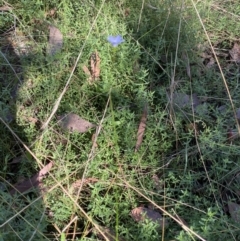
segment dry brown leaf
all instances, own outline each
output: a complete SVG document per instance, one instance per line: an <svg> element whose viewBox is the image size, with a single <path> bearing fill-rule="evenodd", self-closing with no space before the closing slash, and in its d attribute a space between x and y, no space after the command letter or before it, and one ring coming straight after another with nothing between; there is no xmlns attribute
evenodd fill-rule
<svg viewBox="0 0 240 241"><path fill-rule="evenodd" d="M206 65L206 67L210 69L211 68L215 65L215 60L212 56L208 61Z"/></svg>
<svg viewBox="0 0 240 241"><path fill-rule="evenodd" d="M95 132L92 136L91 140L93 144L93 147L94 149L98 147L97 141L95 140L96 134Z"/></svg>
<svg viewBox="0 0 240 241"><path fill-rule="evenodd" d="M192 94L192 97L189 95L182 93L175 92L172 97L172 103L176 106L180 108L189 107L191 107L192 104L194 109L201 104L201 102L197 95L195 94L196 93Z"/></svg>
<svg viewBox="0 0 240 241"><path fill-rule="evenodd" d="M164 183L162 182L156 174L155 173L152 177L152 178L154 185L155 189L158 191L164 190L163 189Z"/></svg>
<svg viewBox="0 0 240 241"><path fill-rule="evenodd" d="M57 8L52 8L54 9L50 9L47 14L48 16L52 17L56 14L57 10Z"/></svg>
<svg viewBox="0 0 240 241"><path fill-rule="evenodd" d="M105 227L99 226L98 226L99 228L105 236L105 237L95 228L93 228L94 233L96 234L98 238L102 240L106 240L106 238L110 241L114 241L118 240L120 241L124 241L124 239L118 236L118 239L115 238L117 237L116 233L113 229Z"/></svg>
<svg viewBox="0 0 240 241"><path fill-rule="evenodd" d="M8 163L10 164L15 164L19 163L24 159L24 155L20 155L22 156L14 157L11 162Z"/></svg>
<svg viewBox="0 0 240 241"><path fill-rule="evenodd" d="M130 8L126 8L124 11L125 18L126 17L128 17L130 13Z"/></svg>
<svg viewBox="0 0 240 241"><path fill-rule="evenodd" d="M137 152L141 145L143 140L144 133L146 128L147 116L147 105L145 105L144 108L141 118L137 134L137 140L135 148L135 152Z"/></svg>
<svg viewBox="0 0 240 241"><path fill-rule="evenodd" d="M5 5L0 7L0 11L11 11L13 9L9 6Z"/></svg>
<svg viewBox="0 0 240 241"><path fill-rule="evenodd" d="M229 214L230 212L231 217L234 221L239 223L240 221L240 205L229 201L228 204Z"/></svg>
<svg viewBox="0 0 240 241"><path fill-rule="evenodd" d="M147 219L151 221L156 222L161 226L159 227L166 227L166 220L163 219L162 215L158 212L149 208L141 207L136 207L138 208L134 208L131 212L131 217L137 222L142 222L146 220Z"/></svg>
<svg viewBox="0 0 240 241"><path fill-rule="evenodd" d="M199 53L199 55L203 60L208 59L209 59L213 56L205 52L201 52L203 53Z"/></svg>
<svg viewBox="0 0 240 241"><path fill-rule="evenodd" d="M227 106L226 105L222 105L218 107L217 108L217 112L218 110L221 114L225 114L227 110Z"/></svg>
<svg viewBox="0 0 240 241"><path fill-rule="evenodd" d="M233 47L229 52L230 55L232 59L232 61L235 61L236 63L240 63L240 46L239 44L235 42Z"/></svg>
<svg viewBox="0 0 240 241"><path fill-rule="evenodd" d="M237 129L229 129L227 133L228 141L230 141L230 142L234 140L239 138L240 137L239 133Z"/></svg>
<svg viewBox="0 0 240 241"><path fill-rule="evenodd" d="M84 72L88 77L88 80L90 84L91 84L98 79L99 79L100 75L100 59L99 55L97 51L96 51L92 53L90 59L90 71L89 69L85 64L82 68Z"/></svg>
<svg viewBox="0 0 240 241"><path fill-rule="evenodd" d="M90 183L91 184L93 184L99 181L97 178L88 178L84 179L80 179L75 181L71 186L73 190L73 192L76 192L77 190L78 189L84 185L86 185Z"/></svg>
<svg viewBox="0 0 240 241"><path fill-rule="evenodd" d="M32 188L36 188L43 189L42 184L42 180L47 173L49 172L53 165L53 162L51 162L45 166L36 174L30 178L26 179L19 183L16 183L10 191L10 194L13 195L18 192L23 193L27 191Z"/></svg>
<svg viewBox="0 0 240 241"><path fill-rule="evenodd" d="M91 70L92 79L95 80L99 78L100 76L100 59L99 55L97 51L93 52L95 53L92 53L90 60Z"/></svg>
<svg viewBox="0 0 240 241"><path fill-rule="evenodd" d="M28 117L28 121L33 124L39 123L38 122L39 120L37 118L33 117Z"/></svg>
<svg viewBox="0 0 240 241"><path fill-rule="evenodd" d="M83 133L87 132L90 128L92 128L96 127L96 125L91 123L86 120L83 119L77 115L72 113L68 113L70 114L65 114L59 117L59 123L62 128L66 130L80 132L78 133Z"/></svg>
<svg viewBox="0 0 240 241"><path fill-rule="evenodd" d="M54 26L50 25L49 28L49 40L47 49L47 53L52 56L56 54L59 50L60 51L63 45L63 36L59 29Z"/></svg>
<svg viewBox="0 0 240 241"><path fill-rule="evenodd" d="M91 73L88 68L88 67L84 65L82 68L84 72L88 77L89 78L91 78Z"/></svg>

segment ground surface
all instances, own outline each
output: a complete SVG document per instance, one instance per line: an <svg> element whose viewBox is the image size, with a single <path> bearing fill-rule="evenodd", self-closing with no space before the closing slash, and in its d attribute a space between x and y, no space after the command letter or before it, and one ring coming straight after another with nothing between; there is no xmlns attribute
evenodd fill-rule
<svg viewBox="0 0 240 241"><path fill-rule="evenodd" d="M239 82L240 70L240 6L233 1L133 1L127 0L115 1L105 0L62 1L54 0L26 1L10 0L0 2L0 179L0 240L136 240L140 241L169 240L210 240L240 240L239 222L240 218L239 140L240 100Z"/></svg>

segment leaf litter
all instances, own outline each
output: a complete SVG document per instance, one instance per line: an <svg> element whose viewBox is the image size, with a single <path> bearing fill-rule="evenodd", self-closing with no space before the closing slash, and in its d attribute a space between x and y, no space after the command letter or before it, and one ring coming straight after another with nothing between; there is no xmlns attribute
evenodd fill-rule
<svg viewBox="0 0 240 241"><path fill-rule="evenodd" d="M232 49L230 50L229 51L230 57L231 55L232 61L233 61L239 64L240 62L240 46L239 44L235 42Z"/></svg>
<svg viewBox="0 0 240 241"><path fill-rule="evenodd" d="M137 140L135 148L135 152L137 152L140 147L142 143L145 130L146 129L147 115L148 114L147 105L145 104L143 112L141 118L137 134Z"/></svg>
<svg viewBox="0 0 240 241"><path fill-rule="evenodd" d="M50 25L49 28L49 39L47 49L47 53L52 56L54 55L62 49L63 43L63 35L60 30L56 27L52 25Z"/></svg>
<svg viewBox="0 0 240 241"><path fill-rule="evenodd" d="M240 221L240 205L233 202L230 202L229 200L228 205L228 209L231 217L235 222L239 223Z"/></svg>
<svg viewBox="0 0 240 241"><path fill-rule="evenodd" d="M84 178L86 179L81 179L77 180L73 183L72 184L71 186L73 190L73 193L76 193L79 188L88 184L93 184L98 182L99 180L96 178Z"/></svg>
<svg viewBox="0 0 240 241"><path fill-rule="evenodd" d="M139 222L143 222L147 219L153 222L159 223L160 227L166 227L167 225L167 223L165 219L163 219L162 215L158 212L150 208L142 207L137 207L132 210L130 216L135 220L133 221Z"/></svg>
<svg viewBox="0 0 240 241"><path fill-rule="evenodd" d="M82 68L84 72L88 77L88 82L91 84L93 84L93 82L99 79L100 75L100 59L99 55L97 51L96 51L92 53L90 59L90 65L89 69L85 64Z"/></svg>
<svg viewBox="0 0 240 241"><path fill-rule="evenodd" d="M74 132L84 133L88 131L90 129L96 127L96 125L86 120L81 118L81 117L76 114L72 113L67 113L69 114L64 114L59 117L58 116L59 121L59 125L65 130L72 132L76 131Z"/></svg>
<svg viewBox="0 0 240 241"><path fill-rule="evenodd" d="M37 188L41 190L42 192L44 189L44 187L42 181L44 177L45 177L52 167L53 166L53 162L50 162L45 166L36 174L30 178L26 178L26 179L20 182L16 183L10 191L9 193L12 195L13 195L18 192L23 193L33 188Z"/></svg>
<svg viewBox="0 0 240 241"><path fill-rule="evenodd" d="M11 6L5 5L0 7L0 11L10 11L13 9L10 7Z"/></svg>
<svg viewBox="0 0 240 241"><path fill-rule="evenodd" d="M62 124L61 124L63 128L72 131L77 131L83 133L87 131L92 128L97 126L89 122L74 114L71 113L66 116L73 115L70 117L66 117L64 114L63 118L64 120ZM98 61L96 61L97 58L91 55L90 64L90 70L85 66L83 66L83 69L86 74L90 76L88 81L91 83L100 77L100 59L98 55ZM147 116L147 111L144 110L141 119L139 126L137 137L137 141L135 149L136 152L138 150L142 143L145 130L146 126ZM161 214L154 214L155 211L145 208L140 207L134 212L137 217L139 221L135 220L135 221L139 222L147 218L154 220L154 219L148 217L156 215L158 221L162 219ZM59 45L55 41L53 36L51 40L51 29L50 27L49 44L49 54L53 55L62 48L63 41L61 40ZM191 103L191 96L183 94L180 98L176 98L175 104L179 106L184 107L190 103ZM236 47L229 51L231 56L234 61L238 62L240 58L238 55L239 51L239 45L237 46L233 45ZM240 205L233 203L228 203L230 214L234 220L235 216L231 212L231 208L236 214L236 210L239 211ZM76 189L80 184L82 180L78 180L74 185L76 184ZM110 229L102 227L103 229L110 233L113 233ZM116 240L112 238L115 234L112 236L110 240ZM133 209L131 215L133 218ZM35 180L31 178L32 179L32 184ZM239 217L238 215L237 221L239 221ZM51 49L50 44L52 44L52 48ZM42 171L43 172L44 167L39 173ZM85 184L85 180L83 180L84 184ZM57 29L60 33L62 32ZM192 101L194 102L194 97ZM194 105L196 106L196 101ZM38 175L37 173L34 177ZM78 122L78 124L75 123Z"/></svg>
<svg viewBox="0 0 240 241"><path fill-rule="evenodd" d="M172 95L172 99L169 93L168 96L168 100L172 102L174 106L176 106L180 108L189 107L193 106L194 110L197 109L195 108L201 104L201 100L198 97L196 93L191 94L193 95L188 95L184 93L176 92Z"/></svg>

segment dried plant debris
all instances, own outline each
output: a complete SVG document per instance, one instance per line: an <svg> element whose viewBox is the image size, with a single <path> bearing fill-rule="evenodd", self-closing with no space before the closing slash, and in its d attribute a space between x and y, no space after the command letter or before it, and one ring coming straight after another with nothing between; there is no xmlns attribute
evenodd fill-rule
<svg viewBox="0 0 240 241"><path fill-rule="evenodd" d="M14 157L10 162L7 163L9 164L13 164L22 163L20 162L24 161L25 157L25 154L22 154L22 155Z"/></svg>
<svg viewBox="0 0 240 241"><path fill-rule="evenodd" d="M159 175L154 174L152 177L153 185L154 183L154 188L158 191L162 191L164 187L164 182L161 180L160 179L158 176Z"/></svg>
<svg viewBox="0 0 240 241"><path fill-rule="evenodd" d="M138 208L134 208L131 212L131 217L137 222L142 222L146 220L147 219L154 222L158 223L160 226L161 227L166 227L166 220L163 219L162 215L158 212L152 209L143 207L136 207Z"/></svg>
<svg viewBox="0 0 240 241"><path fill-rule="evenodd" d="M52 25L50 25L49 28L49 39L47 49L47 53L52 56L56 54L56 53L60 51L63 45L63 35L60 31L59 29Z"/></svg>
<svg viewBox="0 0 240 241"><path fill-rule="evenodd" d="M211 68L215 66L216 62L214 58L215 57L210 57L208 61L206 63L206 67L210 69Z"/></svg>
<svg viewBox="0 0 240 241"><path fill-rule="evenodd" d="M229 49L229 53L231 57L232 61L233 61L239 64L240 62L240 46L239 44L235 42L233 47L230 51Z"/></svg>
<svg viewBox="0 0 240 241"><path fill-rule="evenodd" d="M238 129L230 129L232 128L228 129L227 136L229 142L235 141L234 140L239 138L240 136L239 131L238 133Z"/></svg>
<svg viewBox="0 0 240 241"><path fill-rule="evenodd" d="M91 73L87 66L85 64L82 68L84 72L88 77L89 82L91 82L92 76L91 78Z"/></svg>
<svg viewBox="0 0 240 241"><path fill-rule="evenodd" d="M93 52L95 53L92 53L90 60L91 72L93 80L97 79L98 77L99 79L100 73L100 59L99 55L97 51Z"/></svg>
<svg viewBox="0 0 240 241"><path fill-rule="evenodd" d="M53 162L51 162L45 166L36 174L30 178L28 178L24 180L19 183L16 183L10 191L10 194L13 195L18 192L19 192L22 194L27 191L33 188L37 188L41 190L43 190L44 189L42 181L43 179L53 166Z"/></svg>
<svg viewBox="0 0 240 241"><path fill-rule="evenodd" d="M238 223L240 222L240 205L229 201L228 203L228 207L230 215L233 220Z"/></svg>
<svg viewBox="0 0 240 241"><path fill-rule="evenodd" d="M82 68L84 72L88 77L88 80L90 84L91 84L98 79L99 79L100 75L100 59L99 55L97 51L96 51L92 53L90 59L90 68L88 68L85 64Z"/></svg>
<svg viewBox="0 0 240 241"><path fill-rule="evenodd" d="M135 152L137 152L141 145L143 140L144 133L146 128L147 116L147 105L145 105L144 108L141 118L137 134L137 140L135 148Z"/></svg>
<svg viewBox="0 0 240 241"><path fill-rule="evenodd" d="M66 114L65 114L59 117L58 116L60 126L65 130L72 132L76 131L74 132L84 133L88 131L90 129L96 127L96 125L91 123L88 121L83 119L76 114L70 113Z"/></svg>
<svg viewBox="0 0 240 241"><path fill-rule="evenodd" d="M195 111L196 107L200 105L201 103L200 99L198 98L197 94L193 93L192 95L193 96L182 93L175 92L174 94L173 92L172 98L168 93L168 98L170 102L174 104L173 105L179 108L189 107L193 106L193 107Z"/></svg>
<svg viewBox="0 0 240 241"><path fill-rule="evenodd" d="M82 179L76 180L73 184L72 182L71 188L73 193L76 193L80 187L81 189L82 187L87 185L88 184L93 184L98 182L99 180L96 178L85 178L87 179Z"/></svg>
<svg viewBox="0 0 240 241"><path fill-rule="evenodd" d="M5 5L0 7L0 11L10 11L13 9L10 7L11 6Z"/></svg>
<svg viewBox="0 0 240 241"><path fill-rule="evenodd" d="M213 49L208 46L203 45L199 45L198 48L198 54L201 59L201 61L206 68L209 69L218 68L217 65L216 59L215 58L215 54L217 58L225 61L226 62L230 56L229 50L220 48L218 46L222 45L219 42L218 44L214 46L214 52L213 54Z"/></svg>
<svg viewBox="0 0 240 241"><path fill-rule="evenodd" d="M56 16L57 8L53 8L49 10L46 14L47 16L51 17L55 17Z"/></svg>

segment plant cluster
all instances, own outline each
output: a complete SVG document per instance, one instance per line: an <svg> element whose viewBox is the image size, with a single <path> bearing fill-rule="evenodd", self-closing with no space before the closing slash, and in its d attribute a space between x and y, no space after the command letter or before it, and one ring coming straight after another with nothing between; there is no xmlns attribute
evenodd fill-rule
<svg viewBox="0 0 240 241"><path fill-rule="evenodd" d="M0 240L136 240L140 241L169 240L239 240L240 232L237 223L240 219L239 214L239 130L240 111L238 101L240 94L238 89L240 53L238 26L239 5L230 1L225 10L216 3L185 1L135 1L85 0L81 1L61 0L20 1L9 0L0 2L0 14L0 109Z"/></svg>

